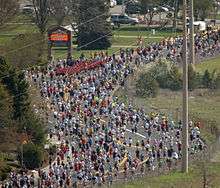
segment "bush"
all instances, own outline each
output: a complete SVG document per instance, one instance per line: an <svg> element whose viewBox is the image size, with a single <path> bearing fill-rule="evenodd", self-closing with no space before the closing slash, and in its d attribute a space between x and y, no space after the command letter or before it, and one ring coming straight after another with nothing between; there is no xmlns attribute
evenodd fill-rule
<svg viewBox="0 0 220 188"><path fill-rule="evenodd" d="M168 76L167 85L168 88L174 91L180 90L182 87L182 76L177 66L173 65L171 68Z"/></svg>
<svg viewBox="0 0 220 188"><path fill-rule="evenodd" d="M4 181L7 177L8 173L10 173L12 169L10 166L4 163L0 163L0 181Z"/></svg>
<svg viewBox="0 0 220 188"><path fill-rule="evenodd" d="M167 82L169 78L169 72L168 65L166 61L161 60L148 72L151 72L151 74L156 80L161 88L167 88L168 86L168 82Z"/></svg>
<svg viewBox="0 0 220 188"><path fill-rule="evenodd" d="M147 74L142 74L136 84L136 91L137 95L141 96L142 97L156 97L158 93L159 89L159 85L158 83L150 73L145 73Z"/></svg>
<svg viewBox="0 0 220 188"><path fill-rule="evenodd" d="M197 73L195 72L194 68L190 63L188 66L188 87L190 91L192 91L198 87L197 77Z"/></svg>
<svg viewBox="0 0 220 188"><path fill-rule="evenodd" d="M0 172L0 181L4 181L7 177L7 173L5 172Z"/></svg>
<svg viewBox="0 0 220 188"><path fill-rule="evenodd" d="M202 83L205 88L210 88L211 84L212 81L210 72L206 69L206 71L205 71L203 76L202 79Z"/></svg>
<svg viewBox="0 0 220 188"><path fill-rule="evenodd" d="M41 166L43 159L43 154L42 149L38 146L34 144L30 143L23 145L23 162L26 168L29 169L33 169L41 167Z"/></svg>
<svg viewBox="0 0 220 188"><path fill-rule="evenodd" d="M216 89L220 89L220 74L219 72L215 80L215 87Z"/></svg>

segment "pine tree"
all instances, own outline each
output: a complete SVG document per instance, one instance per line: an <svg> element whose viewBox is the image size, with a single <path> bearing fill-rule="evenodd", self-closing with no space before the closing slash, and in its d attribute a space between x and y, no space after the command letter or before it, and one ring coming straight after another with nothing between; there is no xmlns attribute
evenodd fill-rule
<svg viewBox="0 0 220 188"><path fill-rule="evenodd" d="M190 64L189 63L188 70L188 86L190 91L194 90L197 86L198 85L197 82L197 75L195 71L193 66Z"/></svg>
<svg viewBox="0 0 220 188"><path fill-rule="evenodd" d="M22 119L29 110L28 93L28 84L26 80L25 81L25 76L23 72L17 72L16 69L6 62L4 58L0 58L0 75L2 79L2 83L5 85L9 92L12 97L13 103L12 107L13 105L14 116L13 114L14 119Z"/></svg>
<svg viewBox="0 0 220 188"><path fill-rule="evenodd" d="M170 70L168 80L168 86L171 90L176 91L181 89L182 87L182 76L177 66L176 65L172 65Z"/></svg>
<svg viewBox="0 0 220 188"><path fill-rule="evenodd" d="M79 26L78 28L79 32L78 37L78 44L80 49L106 49L111 46L110 38L111 36L111 31L110 24L107 20L109 16L109 1L105 0L80 0L79 2L78 15L78 19L77 21Z"/></svg>
<svg viewBox="0 0 220 188"><path fill-rule="evenodd" d="M209 88L212 81L210 73L208 70L206 70L203 76L202 81L203 85L205 88Z"/></svg>
<svg viewBox="0 0 220 188"><path fill-rule="evenodd" d="M12 118L11 120L12 113L12 109L11 102L12 100L10 96L5 87L1 83L0 85L0 113L1 111L0 116L0 128L3 127L10 127L8 126L12 125Z"/></svg>
<svg viewBox="0 0 220 188"><path fill-rule="evenodd" d="M28 97L29 97L28 90L29 87L27 81L26 82L24 73L22 73L17 76L16 89L16 91L15 91L13 100L14 102L13 106L14 110L14 118L16 119L20 119L24 118L27 113L29 110L30 109Z"/></svg>

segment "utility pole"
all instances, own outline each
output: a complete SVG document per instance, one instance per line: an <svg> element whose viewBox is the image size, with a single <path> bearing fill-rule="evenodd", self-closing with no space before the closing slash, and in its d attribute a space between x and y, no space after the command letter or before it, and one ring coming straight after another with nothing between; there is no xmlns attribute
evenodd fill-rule
<svg viewBox="0 0 220 188"><path fill-rule="evenodd" d="M186 20L187 14L187 0L183 0L183 42L183 84L183 94L182 115L183 122L182 120L182 172L187 173L188 173L188 70L187 51L187 33L188 35L187 26L187 18Z"/></svg>
<svg viewBox="0 0 220 188"><path fill-rule="evenodd" d="M191 64L195 64L195 48L194 33L194 3L193 1L195 0L190 0L190 6L189 4L190 14L190 54L191 52L190 58L190 62Z"/></svg>

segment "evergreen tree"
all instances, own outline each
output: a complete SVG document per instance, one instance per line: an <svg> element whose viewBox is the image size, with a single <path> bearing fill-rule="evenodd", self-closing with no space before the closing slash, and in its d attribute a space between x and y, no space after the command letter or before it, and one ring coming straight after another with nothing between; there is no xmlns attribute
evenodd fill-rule
<svg viewBox="0 0 220 188"><path fill-rule="evenodd" d="M78 15L78 19L77 21L79 26L78 28L79 32L78 37L78 44L80 49L106 49L111 46L110 40L111 34L110 22L107 21L107 20L109 16L109 1L105 0L80 0L79 2Z"/></svg>
<svg viewBox="0 0 220 188"><path fill-rule="evenodd" d="M174 91L180 90L182 87L182 76L177 66L175 65L173 65L173 67L172 65L169 73L168 84L167 84L170 89Z"/></svg>
<svg viewBox="0 0 220 188"><path fill-rule="evenodd" d="M203 76L202 81L203 85L205 88L209 88L211 84L212 81L210 73L208 70L206 70Z"/></svg>
<svg viewBox="0 0 220 188"><path fill-rule="evenodd" d="M2 79L2 83L6 86L9 92L12 96L13 103L13 107L14 115L13 114L14 119L22 119L27 112L29 111L28 92L28 84L26 80L25 81L25 76L23 72L16 72L16 69L14 68L5 61L4 58L0 58L0 75Z"/></svg>
<svg viewBox="0 0 220 188"><path fill-rule="evenodd" d="M195 71L193 66L190 64L189 63L188 70L188 87L190 91L194 90L197 86L197 75Z"/></svg>
<svg viewBox="0 0 220 188"><path fill-rule="evenodd" d="M33 169L41 167L41 166L43 159L43 153L42 148L38 147L39 146L32 144L34 143L29 143L24 145L23 146L23 158L24 164L27 169Z"/></svg>
<svg viewBox="0 0 220 188"><path fill-rule="evenodd" d="M0 128L5 127L10 127L8 126L12 125L12 121L11 117L12 113L12 109L11 102L12 100L10 96L5 87L1 84L0 85L0 113L1 111L0 116Z"/></svg>
<svg viewBox="0 0 220 188"><path fill-rule="evenodd" d="M14 118L17 119L22 119L30 109L28 97L28 89L29 87L27 81L26 82L24 73L20 73L17 77L16 87L16 91L15 91L13 100L14 102L13 106L14 108Z"/></svg>
<svg viewBox="0 0 220 188"><path fill-rule="evenodd" d="M219 72L215 80L215 87L216 89L220 89L220 74Z"/></svg>

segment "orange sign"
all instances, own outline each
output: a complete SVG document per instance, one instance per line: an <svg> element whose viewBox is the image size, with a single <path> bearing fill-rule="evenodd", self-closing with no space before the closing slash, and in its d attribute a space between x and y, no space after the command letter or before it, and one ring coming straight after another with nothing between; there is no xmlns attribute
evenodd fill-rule
<svg viewBox="0 0 220 188"><path fill-rule="evenodd" d="M53 41L69 41L69 39L68 34L59 33L55 33L50 35L50 40Z"/></svg>

